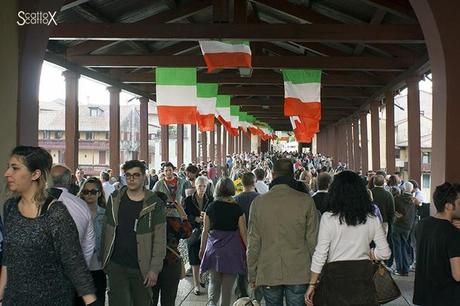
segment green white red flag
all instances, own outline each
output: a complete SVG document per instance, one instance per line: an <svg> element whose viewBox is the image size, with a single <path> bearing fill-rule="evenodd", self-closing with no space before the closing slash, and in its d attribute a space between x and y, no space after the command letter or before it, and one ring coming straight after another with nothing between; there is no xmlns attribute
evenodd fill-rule
<svg viewBox="0 0 460 306"><path fill-rule="evenodd" d="M214 130L214 125L216 110L216 104L218 88L218 84L204 83L197 83L197 113L196 120L198 128L201 132L212 131Z"/></svg>
<svg viewBox="0 0 460 306"><path fill-rule="evenodd" d="M208 72L212 72L216 69L225 68L239 68L244 67L251 68L251 49L248 41L243 41L233 40L231 41L201 41L199 42L201 50L208 68Z"/></svg>
<svg viewBox="0 0 460 306"><path fill-rule="evenodd" d="M177 124L195 124L196 122L197 105L196 68L156 68L156 86L157 108L160 125Z"/></svg>
<svg viewBox="0 0 460 306"><path fill-rule="evenodd" d="M320 100L321 96L321 70L307 70L283 69L282 72L283 73L285 97L284 104L284 116L300 116L318 120L318 122L321 118L321 104Z"/></svg>

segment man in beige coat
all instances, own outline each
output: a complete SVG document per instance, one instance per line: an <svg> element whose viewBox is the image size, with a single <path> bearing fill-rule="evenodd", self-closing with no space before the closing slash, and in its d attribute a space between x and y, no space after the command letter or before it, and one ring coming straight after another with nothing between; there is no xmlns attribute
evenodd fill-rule
<svg viewBox="0 0 460 306"><path fill-rule="evenodd" d="M275 164L273 170L273 180L270 186L270 191L254 199L250 209L247 257L249 282L254 287L261 286L267 306L276 306L283 305L284 296L288 306L304 305L304 297L310 277L310 270L311 260L317 241L319 222L319 215L315 207L314 202L308 193L302 192L300 187L302 183L294 180L293 163L288 159L280 159Z"/></svg>

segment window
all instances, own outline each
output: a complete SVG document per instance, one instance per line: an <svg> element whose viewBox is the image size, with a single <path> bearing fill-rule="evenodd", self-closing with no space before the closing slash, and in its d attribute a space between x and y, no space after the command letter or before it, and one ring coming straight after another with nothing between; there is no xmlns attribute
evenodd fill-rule
<svg viewBox="0 0 460 306"><path fill-rule="evenodd" d="M92 132L85 132L85 139L87 140L91 140L93 139L93 135Z"/></svg>
<svg viewBox="0 0 460 306"><path fill-rule="evenodd" d="M430 174L422 174L422 188L425 189L429 189L430 187L430 183L431 185L430 178L431 180Z"/></svg>
<svg viewBox="0 0 460 306"><path fill-rule="evenodd" d="M102 116L103 112L103 110L98 107L89 107L90 113L90 117L97 117Z"/></svg>
<svg viewBox="0 0 460 306"><path fill-rule="evenodd" d="M431 153L429 152L423 152L422 155L422 163L425 164L430 164L431 162Z"/></svg>
<svg viewBox="0 0 460 306"><path fill-rule="evenodd" d="M50 139L50 133L51 135L50 131L48 131L44 130L43 133L43 139Z"/></svg>
<svg viewBox="0 0 460 306"><path fill-rule="evenodd" d="M63 135L63 132L61 131L56 131L55 134L55 139L62 139Z"/></svg>
<svg viewBox="0 0 460 306"><path fill-rule="evenodd" d="M395 149L395 158L399 159L400 157L400 149Z"/></svg>

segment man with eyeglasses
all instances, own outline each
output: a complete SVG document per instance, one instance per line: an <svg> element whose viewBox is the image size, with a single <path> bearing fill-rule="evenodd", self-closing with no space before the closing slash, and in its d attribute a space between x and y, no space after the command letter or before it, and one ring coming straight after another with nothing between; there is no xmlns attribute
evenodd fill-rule
<svg viewBox="0 0 460 306"><path fill-rule="evenodd" d="M166 229L165 204L156 194L145 188L144 183L146 170L145 164L137 160L132 160L125 163L122 168L127 185L112 193L108 200L107 205L103 235L103 266L108 276L109 284L109 306L120 306L132 305L141 306L151 306L152 288L157 282L158 275L162 268L166 250Z"/></svg>
<svg viewBox="0 0 460 306"><path fill-rule="evenodd" d="M415 281L413 303L417 305L428 306L450 306L459 305L460 301L460 230L455 227L452 223L454 219L460 219L460 184L451 184L447 182L437 187L433 195L433 200L437 211L435 215L421 220L417 225L415 234L417 241L417 268L415 274Z"/></svg>

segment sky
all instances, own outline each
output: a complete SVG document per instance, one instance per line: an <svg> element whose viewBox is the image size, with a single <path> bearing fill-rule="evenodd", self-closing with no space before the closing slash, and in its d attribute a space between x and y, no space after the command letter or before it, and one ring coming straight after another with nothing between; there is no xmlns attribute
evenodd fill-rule
<svg viewBox="0 0 460 306"><path fill-rule="evenodd" d="M39 101L51 101L57 99L65 99L65 83L62 73L65 69L56 65L52 64L48 62L44 62L42 68L39 95ZM109 104L109 93L107 89L108 85L83 76L81 76L79 82L79 95L78 99L80 104ZM123 91L120 94L120 104L126 104L131 99L137 96L124 91ZM138 102L138 100L133 100L133 102Z"/></svg>

